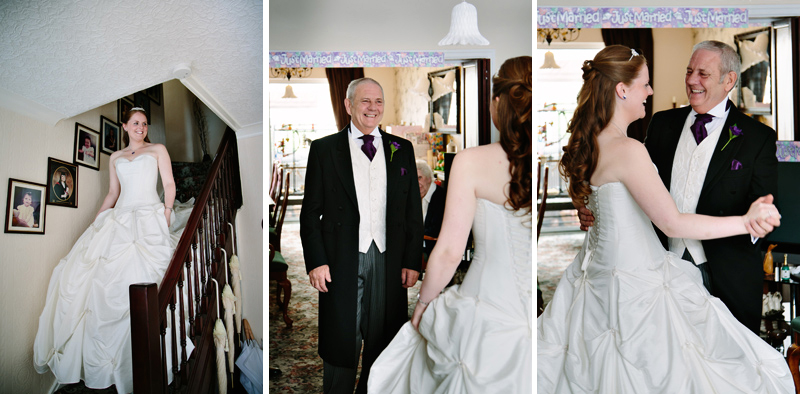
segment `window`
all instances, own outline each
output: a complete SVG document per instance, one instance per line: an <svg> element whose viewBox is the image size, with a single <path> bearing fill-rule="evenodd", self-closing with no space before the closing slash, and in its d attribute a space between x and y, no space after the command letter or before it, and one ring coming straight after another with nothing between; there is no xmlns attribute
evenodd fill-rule
<svg viewBox="0 0 800 394"><path fill-rule="evenodd" d="M269 83L269 117L271 144L271 153L273 162L279 162L286 171L292 194L301 194L304 187L304 175L311 141L337 132L336 124L330 99L329 85L325 78L305 78L297 81L273 83ZM296 98L284 98L289 85Z"/></svg>
<svg viewBox="0 0 800 394"><path fill-rule="evenodd" d="M601 43L580 43L581 47L570 46L569 48L551 48L537 49L537 54L540 64L545 64L545 53L552 52L556 64L561 68L541 68L537 70L537 96L534 103L534 107L538 112L537 154L540 158L544 159L550 169L550 174L558 174L557 166L562 154L562 147L568 142L569 136L566 132L568 123L571 119L577 104L577 96L583 83L581 66L585 60L591 60L605 46ZM548 189L558 189L558 194L566 194L566 184L557 176L550 175Z"/></svg>

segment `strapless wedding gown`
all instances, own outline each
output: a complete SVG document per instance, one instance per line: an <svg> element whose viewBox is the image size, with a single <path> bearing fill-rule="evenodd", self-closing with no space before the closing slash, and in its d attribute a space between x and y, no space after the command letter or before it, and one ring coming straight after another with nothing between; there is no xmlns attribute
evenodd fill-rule
<svg viewBox="0 0 800 394"><path fill-rule="evenodd" d="M48 287L45 306L40 318L34 345L34 365L39 373L53 372L59 383L75 383L82 379L89 388L104 388L114 384L119 394L132 392L132 375L129 303L129 285L134 283L153 282L160 284L191 210L191 205L175 204L169 229L164 215L165 210L157 192L158 165L154 156L143 154L130 161L123 157L116 160L116 171L121 187L120 195L114 208L102 212L79 238L69 253L59 263L54 270ZM187 352L194 348L191 341L187 341Z"/></svg>
<svg viewBox="0 0 800 394"><path fill-rule="evenodd" d="M548 306L538 319L537 352L537 393L698 393L794 393L792 376L782 355L736 320L720 300L710 295L702 284L699 270L691 263L663 249L649 219L636 203L623 184L616 182L593 187L588 204L595 217L594 225L587 234L582 249L563 275Z"/></svg>
<svg viewBox="0 0 800 394"><path fill-rule="evenodd" d="M408 321L372 366L368 383L369 393L532 393L532 285L531 276L532 223L530 214L510 211L504 207L482 199L478 199L473 228L475 255L462 284L450 287L431 302L422 317L418 333Z"/></svg>

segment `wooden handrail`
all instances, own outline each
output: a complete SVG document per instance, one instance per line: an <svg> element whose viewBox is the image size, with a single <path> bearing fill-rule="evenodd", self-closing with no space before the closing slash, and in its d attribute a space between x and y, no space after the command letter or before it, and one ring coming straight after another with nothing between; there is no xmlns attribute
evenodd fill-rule
<svg viewBox="0 0 800 394"><path fill-rule="evenodd" d="M135 284L130 286L132 353L134 392L163 393L180 389L189 392L207 392L215 376L213 367L214 349L212 333L217 314L217 290L211 279L218 281L220 288L229 280L217 266L222 262L222 249L228 249L229 229L227 223L232 223L235 211L242 205L242 198L235 133L228 127L221 142L202 189L199 194L163 279L156 291L155 284ZM191 341L196 347L187 360L187 341ZM168 373L173 375L173 387L167 389ZM167 371L168 359L172 365L171 371Z"/></svg>

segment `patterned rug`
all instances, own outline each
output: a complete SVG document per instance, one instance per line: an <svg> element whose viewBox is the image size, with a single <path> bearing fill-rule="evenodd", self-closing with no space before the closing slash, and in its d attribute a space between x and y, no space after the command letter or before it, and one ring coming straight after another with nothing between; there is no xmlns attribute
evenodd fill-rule
<svg viewBox="0 0 800 394"><path fill-rule="evenodd" d="M551 300L556 287L565 269L573 260L581 248L586 233L581 231L579 232L557 233L542 233L539 238L537 245L537 278L539 287L542 291L543 295L543 299L545 306Z"/></svg>
<svg viewBox="0 0 800 394"><path fill-rule="evenodd" d="M289 317L294 321L291 329L287 328L283 320L283 315L275 301L276 281L269 281L269 337L269 368L280 368L281 376L269 379L269 393L322 393L323 363L317 352L318 330L318 292L310 285L305 269L300 239L298 222L285 222L282 229L281 252L289 265L288 278L292 285L292 291L289 303ZM409 290L409 316L412 311L421 282Z"/></svg>

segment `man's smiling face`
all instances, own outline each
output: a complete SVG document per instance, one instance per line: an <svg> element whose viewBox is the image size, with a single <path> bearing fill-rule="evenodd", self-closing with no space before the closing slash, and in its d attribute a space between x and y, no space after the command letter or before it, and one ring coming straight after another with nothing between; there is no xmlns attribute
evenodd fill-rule
<svg viewBox="0 0 800 394"><path fill-rule="evenodd" d="M715 51L701 49L697 49L692 56L686 70L685 83L686 89L690 104L696 112L703 114L708 112L725 99L735 83L735 74L731 72L726 75L722 76L720 68L721 64L720 54Z"/></svg>
<svg viewBox="0 0 800 394"><path fill-rule="evenodd" d="M371 133L380 123L382 119L384 108L384 101L382 91L380 87L374 83L370 82L366 82L357 86L354 93L354 97L352 103L349 99L345 99L345 105L347 112L351 117L353 123L362 133L367 134Z"/></svg>

